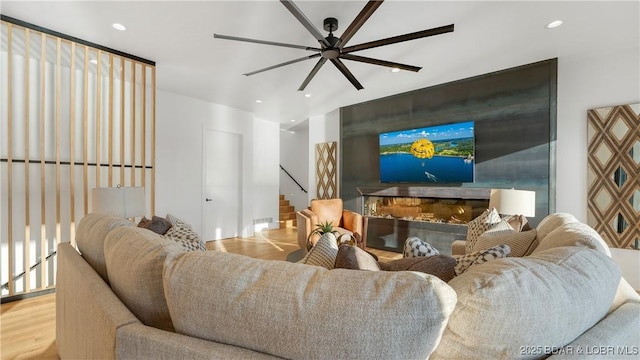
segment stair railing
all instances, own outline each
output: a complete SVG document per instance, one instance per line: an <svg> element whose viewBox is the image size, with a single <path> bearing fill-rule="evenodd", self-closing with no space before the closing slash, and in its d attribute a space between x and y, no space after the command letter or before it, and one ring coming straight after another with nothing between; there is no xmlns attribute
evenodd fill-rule
<svg viewBox="0 0 640 360"><path fill-rule="evenodd" d="M280 169L287 175L295 182L295 184L299 186L301 191L305 192L303 193L309 193L303 187L284 167L280 164Z"/></svg>

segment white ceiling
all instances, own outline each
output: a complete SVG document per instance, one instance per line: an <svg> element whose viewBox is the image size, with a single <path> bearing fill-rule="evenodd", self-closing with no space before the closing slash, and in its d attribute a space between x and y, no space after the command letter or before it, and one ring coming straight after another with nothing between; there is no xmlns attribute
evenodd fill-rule
<svg viewBox="0 0 640 360"><path fill-rule="evenodd" d="M365 89L357 91L332 64L327 62L303 92L296 91L317 60L312 59L247 77L244 73L312 54L303 50L212 38L213 33L318 47L317 42L283 5L274 0L264 1L13 1L1 0L0 13L43 27L154 61L157 66L157 85L159 89L252 112L258 117L282 123L284 127L294 126L313 115L326 113L344 106L515 66L556 57L568 63L574 59L595 56L603 52L640 52L640 1L582 1L385 1L347 44L351 45L455 23L455 32L362 51L355 54L423 67L419 73L408 72L390 73L389 68L343 60ZM313 1L299 0L295 3L323 34L322 23L325 17L337 17L341 26L335 33L338 37L363 7L366 1ZM551 31L544 26L554 19L563 19L564 25ZM127 30L121 33L110 26L114 21L126 25ZM310 98L303 97L304 93L313 94Z"/></svg>

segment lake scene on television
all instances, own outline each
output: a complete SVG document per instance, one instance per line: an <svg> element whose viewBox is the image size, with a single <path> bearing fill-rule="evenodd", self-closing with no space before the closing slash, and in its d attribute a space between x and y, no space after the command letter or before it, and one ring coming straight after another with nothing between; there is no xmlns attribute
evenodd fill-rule
<svg viewBox="0 0 640 360"><path fill-rule="evenodd" d="M380 181L384 183L461 183L474 181L475 154L474 121L465 121L456 123L384 133L379 134L380 160Z"/></svg>

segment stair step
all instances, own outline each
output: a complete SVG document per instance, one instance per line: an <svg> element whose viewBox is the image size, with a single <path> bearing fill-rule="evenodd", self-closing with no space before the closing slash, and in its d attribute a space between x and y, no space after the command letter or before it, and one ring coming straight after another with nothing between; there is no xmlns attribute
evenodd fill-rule
<svg viewBox="0 0 640 360"><path fill-rule="evenodd" d="M296 218L295 207L291 205L289 200L287 200L283 194L279 194L279 227L284 228L297 227Z"/></svg>
<svg viewBox="0 0 640 360"><path fill-rule="evenodd" d="M279 220L285 220L294 219L296 218L296 214L293 212L288 212L286 213L280 213L279 216Z"/></svg>
<svg viewBox="0 0 640 360"><path fill-rule="evenodd" d="M279 209L280 213L284 213L295 212L294 208L295 207L290 205L286 206L283 206L281 205Z"/></svg>
<svg viewBox="0 0 640 360"><path fill-rule="evenodd" d="M280 227L281 229L284 228L296 227L297 226L296 219L293 219L289 220L285 220L278 222L280 223Z"/></svg>

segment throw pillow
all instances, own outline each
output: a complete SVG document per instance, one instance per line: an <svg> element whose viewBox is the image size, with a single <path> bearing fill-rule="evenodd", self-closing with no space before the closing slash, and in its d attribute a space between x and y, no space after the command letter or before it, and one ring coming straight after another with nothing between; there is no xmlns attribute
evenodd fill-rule
<svg viewBox="0 0 640 360"><path fill-rule="evenodd" d="M530 255L537 246L538 245L537 234L537 230L533 229L532 230L507 234L492 234L490 231L486 232L478 238L474 247L475 251L480 251L502 244L506 244L510 247L511 251L509 256L514 257L521 257Z"/></svg>
<svg viewBox="0 0 640 360"><path fill-rule="evenodd" d="M510 252L510 246L503 244L488 249L465 255L461 256L454 256L456 259L455 271L455 275L457 276L463 273L467 270L473 265L481 264L489 261L494 259L507 257Z"/></svg>
<svg viewBox="0 0 640 360"><path fill-rule="evenodd" d="M405 241L403 253L403 258L420 257L438 255L439 251L434 247L430 244L416 237L410 237Z"/></svg>
<svg viewBox="0 0 640 360"><path fill-rule="evenodd" d="M206 246L197 233L192 229L190 225L172 215L168 214L167 219L172 223L172 227L166 232L164 236L177 242L187 251L206 251Z"/></svg>
<svg viewBox="0 0 640 360"><path fill-rule="evenodd" d="M152 216L152 219L147 219L145 216L141 219L137 226L143 228L150 230L158 234L163 235L173 226L168 220L161 217L156 216Z"/></svg>
<svg viewBox="0 0 640 360"><path fill-rule="evenodd" d="M447 282L454 278L455 272L456 259L454 257L447 255L433 255L435 256L423 257L403 258L390 261L385 263L381 262L379 264L381 270L388 271L415 271L433 275L446 282Z"/></svg>
<svg viewBox="0 0 640 360"><path fill-rule="evenodd" d="M364 250L358 247L345 244L339 246L335 261L334 268L340 268L357 270L380 271L380 266L375 258L370 254Z"/></svg>
<svg viewBox="0 0 640 360"><path fill-rule="evenodd" d="M334 268L338 250L337 240L335 235L331 233L325 233L320 238L299 263L323 267L330 270Z"/></svg>
<svg viewBox="0 0 640 360"><path fill-rule="evenodd" d="M509 224L516 232L526 231L531 229L529 222L528 224L528 220L525 216L521 215L514 215L510 217L507 220Z"/></svg>
<svg viewBox="0 0 640 360"><path fill-rule="evenodd" d="M473 253L473 247L478 237L483 233L497 224L501 221L500 217L496 209L492 208L486 210L480 215L468 223L468 227L467 234L466 243L465 247L466 253Z"/></svg>

